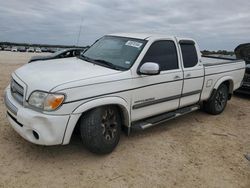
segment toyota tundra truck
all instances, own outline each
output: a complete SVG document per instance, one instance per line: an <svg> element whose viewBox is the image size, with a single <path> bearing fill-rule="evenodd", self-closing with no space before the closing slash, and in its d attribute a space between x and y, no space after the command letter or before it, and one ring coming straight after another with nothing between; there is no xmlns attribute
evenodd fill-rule
<svg viewBox="0 0 250 188"><path fill-rule="evenodd" d="M86 51L78 57L33 62L23 66L12 73L10 84L6 89L4 98L7 109L7 118L13 129L30 142L41 145L64 145L69 143L74 130L79 129L82 140L87 149L98 154L104 154L112 152L117 145L122 131L128 134L132 131L137 131L146 129L182 115L198 110L202 106L206 112L215 115L222 113L234 91L240 87L245 71L245 62L241 60L226 60L214 58L202 57L197 44L193 39L159 35L122 33L107 35L99 39Z"/></svg>

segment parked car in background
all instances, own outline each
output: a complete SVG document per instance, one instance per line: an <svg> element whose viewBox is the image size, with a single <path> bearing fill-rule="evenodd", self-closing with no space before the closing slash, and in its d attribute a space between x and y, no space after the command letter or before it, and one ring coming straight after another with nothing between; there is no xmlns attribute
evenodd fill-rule
<svg viewBox="0 0 250 188"><path fill-rule="evenodd" d="M41 52L49 52L48 48L42 47L41 50Z"/></svg>
<svg viewBox="0 0 250 188"><path fill-rule="evenodd" d="M6 47L5 46L4 51L11 51L11 47Z"/></svg>
<svg viewBox="0 0 250 188"><path fill-rule="evenodd" d="M66 49L60 48L55 48L55 52L58 52L64 50Z"/></svg>
<svg viewBox="0 0 250 188"><path fill-rule="evenodd" d="M43 56L34 56L30 59L28 63L30 63L36 61L46 60L53 59L65 58L79 56L80 54L84 49L82 48L69 48L71 49L67 49L59 51L49 55Z"/></svg>
<svg viewBox="0 0 250 188"><path fill-rule="evenodd" d="M26 52L26 47L21 46L21 47L18 48L18 51L21 52Z"/></svg>
<svg viewBox="0 0 250 188"><path fill-rule="evenodd" d="M246 69L244 77L242 84L242 86L236 91L238 92L248 94L250 94L250 43L244 43L246 44L241 44L234 49L237 58L239 59L243 59L246 63Z"/></svg>
<svg viewBox="0 0 250 188"><path fill-rule="evenodd" d="M27 52L34 52L36 50L32 47L29 47L27 50Z"/></svg>
<svg viewBox="0 0 250 188"><path fill-rule="evenodd" d="M223 112L234 91L240 87L245 71L245 62L241 60L226 60L218 58L208 58L202 57L197 43L189 38L182 38L171 36L163 36L143 34L128 34L124 33L104 36L77 58L57 59L32 63L17 69L12 75L10 85L6 88L4 98L7 109L7 118L13 128L25 139L35 144L46 145L68 144L75 129L79 129L84 145L92 152L100 154L111 153L118 143L122 129L128 134L133 130L143 130L169 120L197 110L204 104L205 111L216 116Z"/></svg>
<svg viewBox="0 0 250 188"><path fill-rule="evenodd" d="M11 50L13 52L17 52L17 47L12 47Z"/></svg>
<svg viewBox="0 0 250 188"><path fill-rule="evenodd" d="M42 53L41 48L39 48L39 47L35 49L36 54L37 53L41 53L41 51Z"/></svg>
<svg viewBox="0 0 250 188"><path fill-rule="evenodd" d="M54 50L53 52L49 46L47 49L46 47L46 52L53 53L54 53Z"/></svg>

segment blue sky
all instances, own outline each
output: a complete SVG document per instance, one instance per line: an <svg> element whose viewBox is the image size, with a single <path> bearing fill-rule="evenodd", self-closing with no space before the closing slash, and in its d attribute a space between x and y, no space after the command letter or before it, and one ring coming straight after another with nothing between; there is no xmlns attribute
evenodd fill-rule
<svg viewBox="0 0 250 188"><path fill-rule="evenodd" d="M233 1L223 0L211 0L207 1L195 0L126 0L122 1L114 0L88 0L56 0L58 1L50 0L0 0L0 41L40 43L59 44L72 45L76 44L81 21L83 18L81 35L79 45L86 45L90 44L103 35L111 33L124 32L138 32L155 33L188 37L194 38L200 45L201 49L208 49L213 50L224 49L231 50L235 48L239 43L250 42L250 1L244 0Z"/></svg>

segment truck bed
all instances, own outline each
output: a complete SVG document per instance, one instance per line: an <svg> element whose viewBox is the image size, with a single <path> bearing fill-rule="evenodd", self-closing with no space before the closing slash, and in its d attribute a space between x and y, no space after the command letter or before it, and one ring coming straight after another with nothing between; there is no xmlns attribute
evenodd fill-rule
<svg viewBox="0 0 250 188"><path fill-rule="evenodd" d="M241 62L244 60L229 58L218 57L210 56L202 56L201 60L203 65L206 66L213 66L225 64L229 64L234 63Z"/></svg>
<svg viewBox="0 0 250 188"><path fill-rule="evenodd" d="M241 84L245 70L245 65L246 67L244 60L215 57L210 57L204 56L201 58L201 62L204 66L204 76L205 74L204 85L201 99L205 100L209 98L211 90L209 86L215 87L216 82L221 79L225 78L232 81L233 88L229 89L233 91L239 88Z"/></svg>

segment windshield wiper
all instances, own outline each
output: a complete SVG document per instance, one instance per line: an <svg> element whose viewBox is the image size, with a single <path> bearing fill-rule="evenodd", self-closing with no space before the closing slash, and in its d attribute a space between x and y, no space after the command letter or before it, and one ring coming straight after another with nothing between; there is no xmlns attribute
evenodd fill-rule
<svg viewBox="0 0 250 188"><path fill-rule="evenodd" d="M101 65L107 66L113 69L118 70L122 70L122 68L116 65L112 64L112 63L105 60L99 59L93 59L93 60Z"/></svg>
<svg viewBox="0 0 250 188"><path fill-rule="evenodd" d="M96 62L92 59L86 56L82 55L81 55L77 57L88 62L94 63Z"/></svg>
<svg viewBox="0 0 250 188"><path fill-rule="evenodd" d="M104 66L117 70L121 70L124 68L115 65L105 60L99 59L93 59L83 55L79 55L81 56L77 57L88 62L96 64L103 66Z"/></svg>

